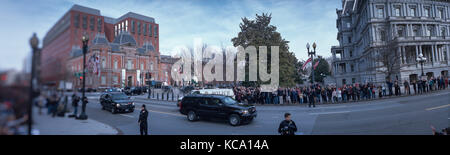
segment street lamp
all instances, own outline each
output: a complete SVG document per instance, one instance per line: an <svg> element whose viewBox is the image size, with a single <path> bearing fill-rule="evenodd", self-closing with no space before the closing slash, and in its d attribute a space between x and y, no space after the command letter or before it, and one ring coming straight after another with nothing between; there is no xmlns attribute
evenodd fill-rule
<svg viewBox="0 0 450 155"><path fill-rule="evenodd" d="M418 63L422 64L421 65L421 67L422 75L420 76L424 76L423 65L426 61L428 59L422 55L424 54L421 54L423 53L419 54L418 58L416 59Z"/></svg>
<svg viewBox="0 0 450 155"><path fill-rule="evenodd" d="M39 38L38 40L37 36L35 32L29 42L31 47L32 47L32 51L31 68L30 86L29 91L28 119L28 135L31 135L32 133L32 119L33 113L32 115L33 101L34 97L36 92L35 92L37 81L36 76L35 78L36 68L36 54L37 56L40 49L38 48L39 42Z"/></svg>
<svg viewBox="0 0 450 155"><path fill-rule="evenodd" d="M317 46L315 42L314 42L312 46L313 48L314 49L310 51L310 45L311 44L307 43L306 48L307 48L308 56L311 56L311 62L313 65L314 61L314 57L316 54L316 46ZM312 64L312 82L310 83L314 84L314 67Z"/></svg>
<svg viewBox="0 0 450 155"><path fill-rule="evenodd" d="M85 95L85 81L86 77L85 75L86 69L85 71L86 65L86 56L88 45L89 40L89 36L86 34L85 33L82 37L83 51L83 70L82 87L82 111L78 118L76 119L84 120L88 119L88 115L87 117L85 110L86 110L86 104L87 104L85 100L84 101Z"/></svg>

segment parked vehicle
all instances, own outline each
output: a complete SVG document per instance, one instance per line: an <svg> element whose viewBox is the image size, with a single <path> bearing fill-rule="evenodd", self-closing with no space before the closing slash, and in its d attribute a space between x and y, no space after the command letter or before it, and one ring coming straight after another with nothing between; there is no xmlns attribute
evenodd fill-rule
<svg viewBox="0 0 450 155"><path fill-rule="evenodd" d="M134 112L135 106L133 101L128 96L121 92L106 92L100 96L100 103L102 107L102 110L109 110L110 112L114 114L120 112Z"/></svg>
<svg viewBox="0 0 450 155"><path fill-rule="evenodd" d="M247 104L239 103L231 97L222 95L211 95L197 94L193 94L184 97L179 105L179 110L181 114L186 115L189 121L196 121L202 118L209 118L227 120L229 124L233 126L237 126L244 123L250 123L257 115L255 106Z"/></svg>

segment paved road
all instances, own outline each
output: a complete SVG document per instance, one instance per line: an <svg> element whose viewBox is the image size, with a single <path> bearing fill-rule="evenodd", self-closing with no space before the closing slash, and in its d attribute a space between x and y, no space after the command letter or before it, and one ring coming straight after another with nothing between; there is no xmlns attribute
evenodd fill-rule
<svg viewBox="0 0 450 155"><path fill-rule="evenodd" d="M145 104L150 113L149 116L149 133L155 135L255 135L272 135L277 134L276 130L285 112L289 112L293 114L292 118L300 128L299 134L312 135L333 134L409 134L431 134L430 125L432 125L439 129L449 127L450 119L449 113L450 103L450 90L446 90L426 95L403 97L373 101L332 105L320 105L315 108L308 108L303 105L298 106L257 106L258 116L251 124L233 127L222 121L207 121L189 122L184 115L180 114L174 102L156 101L143 99L139 97L133 97L136 104L137 109L134 113L112 114L107 111L102 111L98 99L98 94L89 94L90 103L88 104L87 113L91 119L94 119L117 128L125 134L129 135L139 134L138 119L140 105Z"/></svg>

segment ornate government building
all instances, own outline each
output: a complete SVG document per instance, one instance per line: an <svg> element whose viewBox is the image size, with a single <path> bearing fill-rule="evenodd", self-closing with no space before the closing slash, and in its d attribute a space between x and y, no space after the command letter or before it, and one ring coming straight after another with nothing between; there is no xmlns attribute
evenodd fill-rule
<svg viewBox="0 0 450 155"><path fill-rule="evenodd" d="M421 65L416 60L421 53L426 59L424 66L424 72L429 77L448 76L449 65L450 41L450 3L446 0L342 0L342 8L336 11L338 16L337 23L338 32L337 37L340 45L331 47L332 57L332 75L337 85L372 82L379 83L386 81L386 65L383 65L382 60L376 59L384 49L394 53L391 58L395 58L395 66L389 79L402 81L406 80L411 81L420 78L421 74Z"/></svg>
<svg viewBox="0 0 450 155"><path fill-rule="evenodd" d="M83 62L82 43L81 39L83 35L89 36L88 51L86 57L87 72L86 77L86 88L114 87L137 86L146 85L146 82L153 81L160 83L171 84L170 69L174 61L170 61L171 57L160 55L159 48L159 24L156 23L154 18L130 12L118 18L114 18L102 16L99 10L78 5L73 5L48 32L44 38L41 62L42 60L42 79L49 84L59 84L64 81L73 83L74 88L79 88L81 85L81 77L83 70ZM151 78L144 75L151 72ZM94 62L91 58L97 59Z"/></svg>

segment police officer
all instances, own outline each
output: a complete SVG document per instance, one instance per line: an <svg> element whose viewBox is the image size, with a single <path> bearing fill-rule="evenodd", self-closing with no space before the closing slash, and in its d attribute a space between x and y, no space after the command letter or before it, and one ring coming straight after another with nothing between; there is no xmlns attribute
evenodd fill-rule
<svg viewBox="0 0 450 155"><path fill-rule="evenodd" d="M278 131L281 135L295 135L295 132L297 132L297 128L294 121L291 120L291 114L289 113L285 113L285 120L283 120L280 124Z"/></svg>
<svg viewBox="0 0 450 155"><path fill-rule="evenodd" d="M145 105L142 105L142 106L139 117L138 123L140 126L140 134L143 135L148 135L148 127L147 123L148 111L146 109Z"/></svg>

